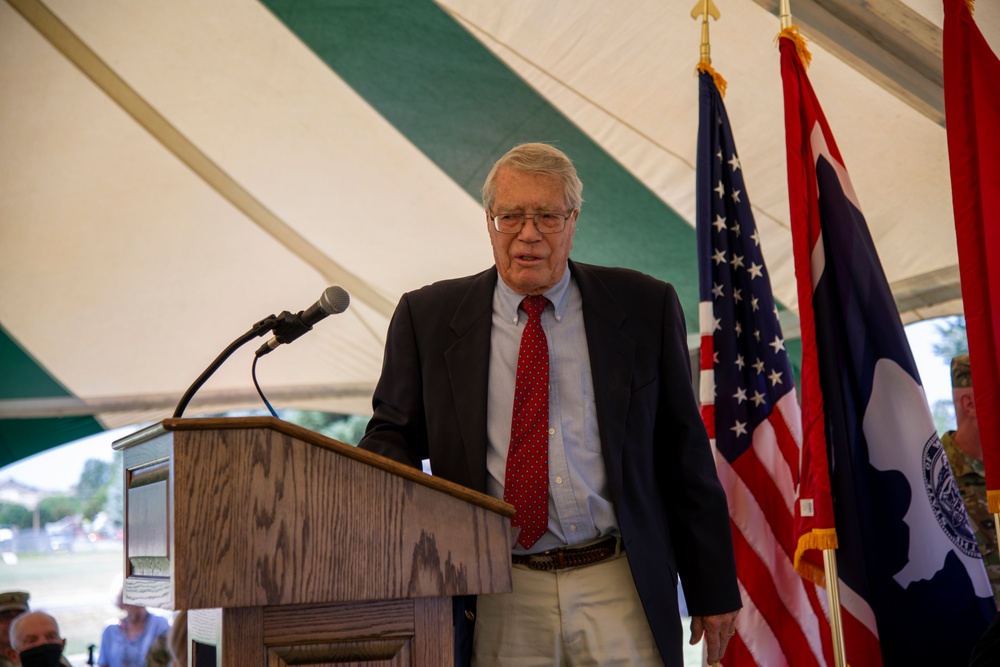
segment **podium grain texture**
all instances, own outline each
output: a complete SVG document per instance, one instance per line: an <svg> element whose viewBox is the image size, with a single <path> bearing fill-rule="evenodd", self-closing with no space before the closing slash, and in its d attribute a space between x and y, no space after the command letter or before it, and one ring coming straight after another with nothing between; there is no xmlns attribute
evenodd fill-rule
<svg viewBox="0 0 1000 667"><path fill-rule="evenodd" d="M221 609L220 646L224 664L362 664L439 665L451 663L451 596L510 591L511 505L273 418L168 420L115 443L124 452L126 500L125 598L128 602L178 609Z"/></svg>

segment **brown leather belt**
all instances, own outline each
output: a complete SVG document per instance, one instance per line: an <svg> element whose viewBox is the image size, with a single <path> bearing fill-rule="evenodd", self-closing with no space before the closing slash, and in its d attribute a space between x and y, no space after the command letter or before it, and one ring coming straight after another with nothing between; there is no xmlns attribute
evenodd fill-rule
<svg viewBox="0 0 1000 667"><path fill-rule="evenodd" d="M512 555L512 564L523 565L536 570L557 570L595 564L609 559L624 552L624 548L620 543L620 538L610 537L599 542L579 548L566 547L528 555Z"/></svg>

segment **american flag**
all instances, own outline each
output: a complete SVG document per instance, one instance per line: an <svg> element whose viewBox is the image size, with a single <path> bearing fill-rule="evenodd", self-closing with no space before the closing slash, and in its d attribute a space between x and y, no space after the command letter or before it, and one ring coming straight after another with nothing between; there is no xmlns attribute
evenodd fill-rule
<svg viewBox="0 0 1000 667"><path fill-rule="evenodd" d="M796 543L793 508L798 481L801 422L791 368L739 160L725 108L711 74L700 72L700 121L697 170L697 228L699 265L701 352L700 390L703 419L714 444L717 468L728 497L738 576L744 607L737 620L737 634L731 641L724 661L725 665L824 665L833 663L828 622L824 612L825 594L796 573L793 566Z"/></svg>

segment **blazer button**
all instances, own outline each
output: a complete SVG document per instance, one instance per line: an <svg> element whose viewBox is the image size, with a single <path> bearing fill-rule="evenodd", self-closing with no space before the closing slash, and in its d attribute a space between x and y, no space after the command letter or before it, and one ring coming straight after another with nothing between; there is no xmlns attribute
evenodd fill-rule
<svg viewBox="0 0 1000 667"><path fill-rule="evenodd" d="M465 614L466 618L470 621L474 621L475 619L475 614L471 611L466 609Z"/></svg>

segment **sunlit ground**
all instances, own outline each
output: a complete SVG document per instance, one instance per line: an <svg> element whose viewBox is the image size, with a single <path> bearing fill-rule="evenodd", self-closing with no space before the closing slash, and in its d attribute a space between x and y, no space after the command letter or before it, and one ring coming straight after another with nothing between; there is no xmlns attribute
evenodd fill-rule
<svg viewBox="0 0 1000 667"><path fill-rule="evenodd" d="M87 646L99 644L103 627L110 620L119 618L122 614L114 604L113 590L116 578L121 576L124 567L121 542L89 544L82 540L72 550L42 554L23 554L15 556L6 552L0 565L0 590L25 590L31 593L30 605L33 610L43 610L52 614L58 621L63 635L67 640L66 653L75 667L82 667L87 664Z"/></svg>

